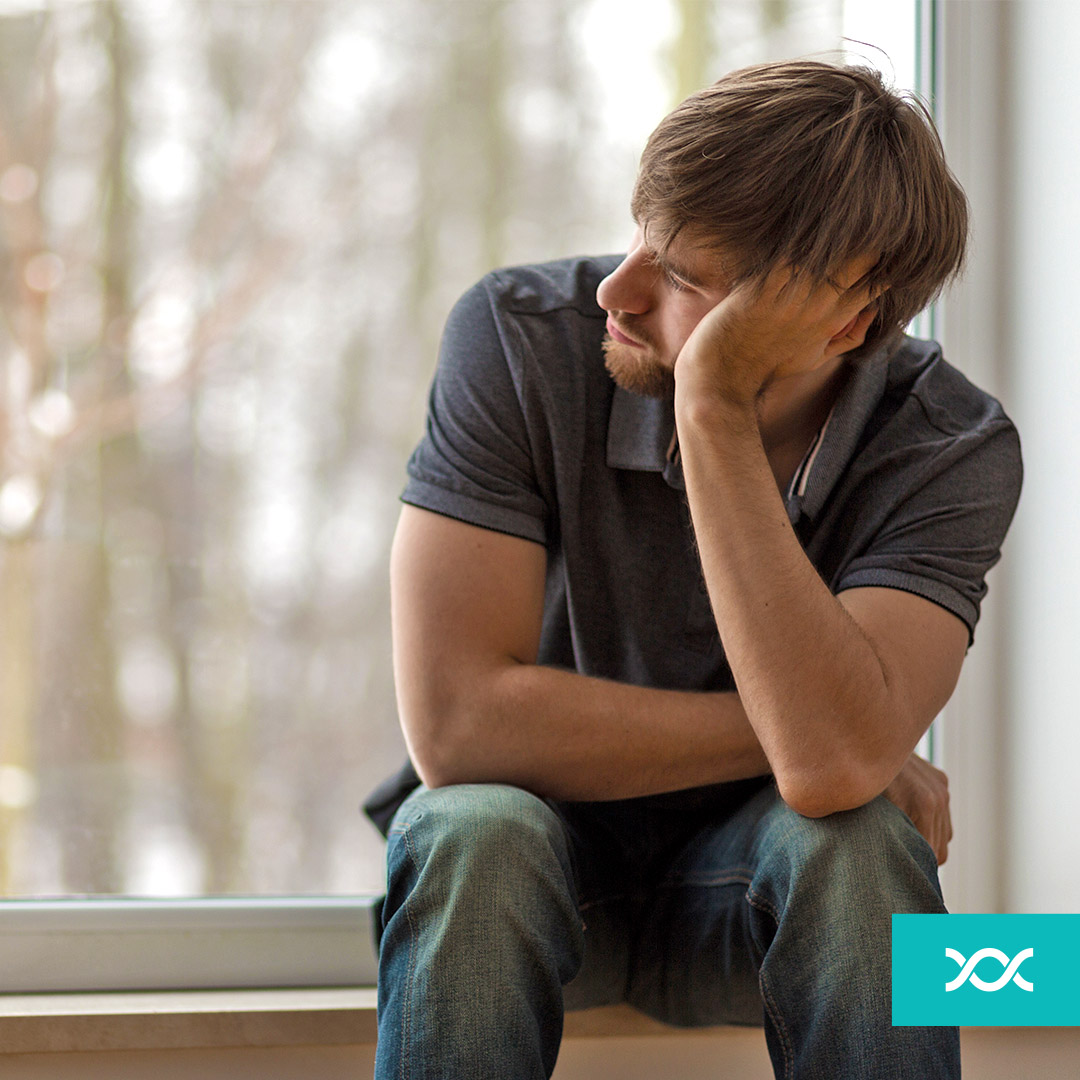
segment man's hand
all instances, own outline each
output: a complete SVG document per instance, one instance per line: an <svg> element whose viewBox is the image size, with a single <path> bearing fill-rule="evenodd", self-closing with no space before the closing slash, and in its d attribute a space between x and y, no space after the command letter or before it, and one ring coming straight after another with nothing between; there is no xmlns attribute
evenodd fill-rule
<svg viewBox="0 0 1080 1080"><path fill-rule="evenodd" d="M752 405L764 389L776 379L812 371L833 358L860 345L875 314L874 297L865 287L852 288L872 267L873 261L869 256L846 265L835 283L813 283L797 279L789 265L774 269L763 282L747 282L737 287L701 319L681 350L675 368L677 390L684 398L706 396L734 405Z"/></svg>
<svg viewBox="0 0 1080 1080"><path fill-rule="evenodd" d="M953 834L949 805L948 780L946 774L912 752L902 769L883 793L906 813L933 849L939 865L946 861L948 846Z"/></svg>

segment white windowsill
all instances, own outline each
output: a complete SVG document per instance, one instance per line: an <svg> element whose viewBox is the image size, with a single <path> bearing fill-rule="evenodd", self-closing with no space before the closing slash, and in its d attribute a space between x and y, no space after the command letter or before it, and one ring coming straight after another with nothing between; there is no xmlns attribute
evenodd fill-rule
<svg viewBox="0 0 1080 1080"><path fill-rule="evenodd" d="M267 897L181 900L116 899L0 901L0 994L92 994L115 992L252 988L354 987L375 984L377 969L372 923L376 900L371 897Z"/></svg>

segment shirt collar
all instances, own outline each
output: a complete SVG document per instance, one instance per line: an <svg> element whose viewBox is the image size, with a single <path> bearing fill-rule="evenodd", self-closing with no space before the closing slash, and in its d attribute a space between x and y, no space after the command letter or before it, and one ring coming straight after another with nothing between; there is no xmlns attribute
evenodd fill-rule
<svg viewBox="0 0 1080 1080"><path fill-rule="evenodd" d="M606 459L609 468L661 472L669 485L680 490L684 488L681 466L676 455L669 460L675 426L673 400L645 397L616 386L610 410Z"/></svg>
<svg viewBox="0 0 1080 1080"><path fill-rule="evenodd" d="M802 516L813 518L820 512L828 496L850 462L867 422L884 395L891 349L885 347L853 362L852 373L818 435L796 473L786 499L789 516L793 522ZM669 457L675 425L672 401L645 397L615 386L610 410L606 457L607 464L610 468L659 472L670 486L682 490L684 483L677 451Z"/></svg>
<svg viewBox="0 0 1080 1080"><path fill-rule="evenodd" d="M820 513L829 495L850 464L867 423L883 397L887 382L889 357L893 350L888 347L883 347L868 355L852 362L852 373L794 478L787 500L789 517L794 523L801 515L813 519Z"/></svg>

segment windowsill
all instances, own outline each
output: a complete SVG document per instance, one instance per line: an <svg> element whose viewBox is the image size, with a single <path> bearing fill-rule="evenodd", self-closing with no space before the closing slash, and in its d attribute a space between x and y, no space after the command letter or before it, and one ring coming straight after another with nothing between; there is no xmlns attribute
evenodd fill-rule
<svg viewBox="0 0 1080 1080"><path fill-rule="evenodd" d="M106 1051L151 1051L370 1046L376 1041L375 990L371 988L333 988L329 989L215 990L12 995L0 993L0 1060L4 1055ZM661 1024L624 1005L568 1013L565 1024L566 1039L655 1036L685 1039L709 1038L723 1040L732 1052L762 1040L761 1029L738 1027L679 1029ZM962 1028L965 1052L999 1055L1008 1051L1065 1055L1075 1061L1076 1029Z"/></svg>
<svg viewBox="0 0 1080 1080"><path fill-rule="evenodd" d="M376 994L373 988L336 988L328 989L227 990L10 995L0 995L0 1054L93 1051L368 1045L376 1041ZM722 1029L683 1030L662 1025L627 1006L614 1006L567 1014L564 1034L569 1038L715 1034Z"/></svg>
<svg viewBox="0 0 1080 1080"><path fill-rule="evenodd" d="M184 988L344 987L374 985L378 973L372 930L375 901L372 897L284 897L200 898L165 900L118 898L0 901L0 994L100 994L131 991L166 992Z"/></svg>
<svg viewBox="0 0 1080 1080"><path fill-rule="evenodd" d="M375 1042L375 989L333 989L235 990L206 990L13 995L0 995L0 1045L6 1053L66 1052L105 1050L157 1050L240 1047L266 1047L363 1044Z"/></svg>

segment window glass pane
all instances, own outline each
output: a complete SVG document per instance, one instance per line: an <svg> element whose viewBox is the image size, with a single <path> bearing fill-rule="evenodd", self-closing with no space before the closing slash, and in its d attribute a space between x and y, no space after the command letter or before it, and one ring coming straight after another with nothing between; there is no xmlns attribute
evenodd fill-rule
<svg viewBox="0 0 1080 1080"><path fill-rule="evenodd" d="M649 131L675 100L734 66L807 52L835 56L843 33L880 46L897 60L911 52L912 31L866 23L876 5L825 0L743 2L591 0L304 0L158 0L41 4L0 2L0 611L0 896L346 893L381 887L381 841L357 811L363 795L403 759L391 677L386 562L406 459L419 433L442 320L457 294L493 265L620 248L629 232L628 198L637 156ZM857 52L890 70L887 56L859 46Z"/></svg>

